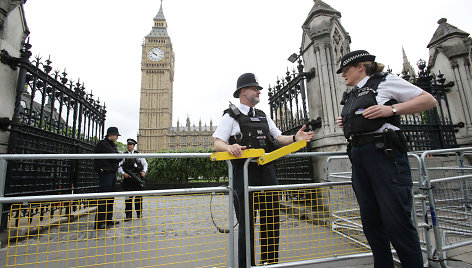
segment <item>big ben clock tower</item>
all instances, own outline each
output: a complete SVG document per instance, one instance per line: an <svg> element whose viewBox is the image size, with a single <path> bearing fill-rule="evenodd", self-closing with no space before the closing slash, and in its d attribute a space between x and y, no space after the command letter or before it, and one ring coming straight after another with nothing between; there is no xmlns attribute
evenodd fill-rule
<svg viewBox="0 0 472 268"><path fill-rule="evenodd" d="M154 17L152 30L145 38L142 47L141 69L142 73L141 84L138 139L139 149L142 153L152 153L169 147L168 132L172 124L173 83L174 71L174 53L172 48L172 44L167 32L167 23L163 12L162 1L158 14Z"/></svg>

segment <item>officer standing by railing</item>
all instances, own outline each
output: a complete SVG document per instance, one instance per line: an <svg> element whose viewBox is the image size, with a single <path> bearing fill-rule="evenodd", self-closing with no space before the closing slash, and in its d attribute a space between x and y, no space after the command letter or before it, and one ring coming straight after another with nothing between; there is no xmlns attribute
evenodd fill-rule
<svg viewBox="0 0 472 268"><path fill-rule="evenodd" d="M226 110L213 136L215 140L215 150L219 152L228 152L236 157L240 157L243 149L263 148L267 153L278 148L303 139L309 142L313 136L312 132L303 132L307 126L303 126L294 136L281 135L281 131L276 127L274 122L261 111L253 107L260 102L259 95L262 88L253 73L245 73L238 78L236 90L233 94L234 98L239 98L240 102L239 108L232 105ZM261 233L261 264L278 263L279 231L279 206L277 194L268 192L257 200L258 205ZM233 161L233 185L237 195L234 200L236 215L239 223L238 240L238 259L239 267L247 267L246 258L246 241L244 211L245 206L244 193L244 172L243 168L245 159ZM257 163L250 163L248 169L250 186L278 185L273 162L259 167ZM252 193L249 198L250 222L251 265L255 266L254 245L254 227Z"/></svg>
<svg viewBox="0 0 472 268"><path fill-rule="evenodd" d="M359 205L364 233L372 250L374 258L374 267L379 268L393 268L394 264L390 247L391 242L404 268L423 268L423 261L418 234L411 219L412 199L412 180L410 167L408 159L406 142L400 130L400 115L418 113L434 107L437 103L434 97L420 88L392 74L381 73L385 65L375 62L375 57L364 50L357 50L344 55L337 73L342 75L347 86L355 86L351 91L345 92L341 104L344 105L341 116L337 120L338 126L343 127L344 135L349 140L348 151L352 164L352 183Z"/></svg>
<svg viewBox="0 0 472 268"><path fill-rule="evenodd" d="M117 181L116 175L120 159L95 159L94 162L96 171L99 177L99 192L111 192L115 191L116 179ZM98 229L104 229L110 226L113 226L119 223L119 221L113 221L113 212L114 198L106 198L98 200L98 204L95 228ZM120 135L117 127L108 127L106 135L104 139L99 141L95 146L94 153L118 153L116 143L115 143Z"/></svg>
<svg viewBox="0 0 472 268"><path fill-rule="evenodd" d="M123 190L128 191L138 191L144 189L144 181L148 167L147 161L143 158L127 158L122 160L119 164L118 172L123 176L122 186ZM133 209L133 199L137 218L141 218L142 214L143 196L128 196L125 201L125 221L128 221L132 219ZM139 153L135 148L137 141L131 138L127 140L127 153L131 154L135 153Z"/></svg>

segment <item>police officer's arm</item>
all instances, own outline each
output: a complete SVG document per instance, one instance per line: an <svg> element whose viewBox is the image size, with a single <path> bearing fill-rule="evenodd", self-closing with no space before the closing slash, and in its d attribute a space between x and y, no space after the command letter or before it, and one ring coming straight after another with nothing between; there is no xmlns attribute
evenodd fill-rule
<svg viewBox="0 0 472 268"><path fill-rule="evenodd" d="M405 114L411 114L425 111L434 107L437 105L436 99L429 93L423 90L419 95L405 102L394 104L394 106L397 110L396 115ZM372 119L383 117L388 117L393 115L393 111L391 106L381 105L375 105L366 109L363 114L365 118Z"/></svg>
<svg viewBox="0 0 472 268"><path fill-rule="evenodd" d="M215 138L214 147L215 145L215 150L218 152L228 152L232 155L237 156L235 157L240 157L242 153L242 150L246 149L246 146L242 146L238 144L229 145L224 141L218 138Z"/></svg>
<svg viewBox="0 0 472 268"><path fill-rule="evenodd" d="M295 137L295 141L299 141L304 140L307 142L310 142L314 135L312 131L307 132L303 131L306 129L306 125L303 125L301 129L296 133ZM294 142L294 136L292 135L289 136L285 135L281 135L276 138L282 146L285 146Z"/></svg>
<svg viewBox="0 0 472 268"><path fill-rule="evenodd" d="M139 160L141 163L143 167L143 169L140 174L141 174L142 177L145 177L148 169L148 165L146 160L143 158L139 158Z"/></svg>
<svg viewBox="0 0 472 268"><path fill-rule="evenodd" d="M129 178L130 176L126 173L124 171L122 167L123 163L124 165L125 159L124 159L120 161L118 171L124 178Z"/></svg>

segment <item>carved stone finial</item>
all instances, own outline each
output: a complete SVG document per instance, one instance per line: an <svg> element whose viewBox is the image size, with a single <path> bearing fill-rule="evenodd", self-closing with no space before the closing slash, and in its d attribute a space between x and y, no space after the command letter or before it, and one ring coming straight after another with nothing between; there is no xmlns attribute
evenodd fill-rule
<svg viewBox="0 0 472 268"><path fill-rule="evenodd" d="M443 18L439 19L437 23L440 24L448 22L447 21L447 19L446 18Z"/></svg>

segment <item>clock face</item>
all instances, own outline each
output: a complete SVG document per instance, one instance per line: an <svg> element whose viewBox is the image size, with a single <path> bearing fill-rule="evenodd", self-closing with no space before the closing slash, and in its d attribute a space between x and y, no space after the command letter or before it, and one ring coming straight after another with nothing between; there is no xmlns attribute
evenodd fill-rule
<svg viewBox="0 0 472 268"><path fill-rule="evenodd" d="M164 51L162 49L155 47L156 48L151 48L148 53L148 58L152 61L160 61L164 56Z"/></svg>

